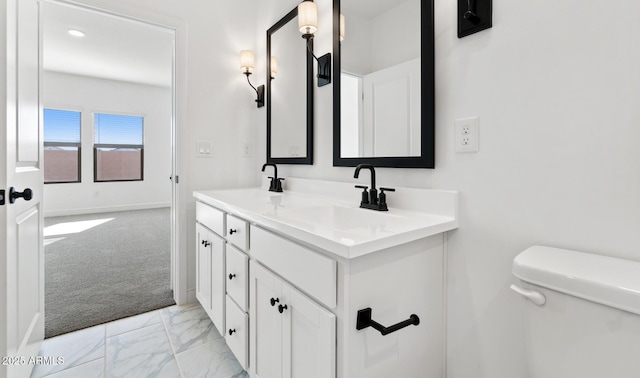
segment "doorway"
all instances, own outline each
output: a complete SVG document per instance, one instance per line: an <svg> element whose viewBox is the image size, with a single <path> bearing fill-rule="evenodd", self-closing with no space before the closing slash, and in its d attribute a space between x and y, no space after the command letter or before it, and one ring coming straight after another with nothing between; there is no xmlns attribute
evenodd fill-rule
<svg viewBox="0 0 640 378"><path fill-rule="evenodd" d="M175 30L61 1L43 1L42 15L44 135L45 291L45 338L173 304L175 241L176 188L172 180L175 163L174 58Z"/></svg>

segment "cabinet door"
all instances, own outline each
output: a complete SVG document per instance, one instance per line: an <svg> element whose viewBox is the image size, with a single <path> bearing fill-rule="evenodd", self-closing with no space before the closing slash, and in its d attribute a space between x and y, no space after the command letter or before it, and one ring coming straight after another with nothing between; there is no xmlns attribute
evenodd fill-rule
<svg viewBox="0 0 640 378"><path fill-rule="evenodd" d="M280 279L252 260L250 265L250 366L252 378L282 378L282 317L277 308L282 302L281 293L282 285Z"/></svg>
<svg viewBox="0 0 640 378"><path fill-rule="evenodd" d="M225 243L223 239L212 232L207 230L211 244L211 259L210 263L211 281L211 295L210 316L215 326L222 335L225 331L225 248Z"/></svg>
<svg viewBox="0 0 640 378"><path fill-rule="evenodd" d="M196 297L205 310L210 309L211 305L211 249L208 230L199 223L196 223Z"/></svg>
<svg viewBox="0 0 640 378"><path fill-rule="evenodd" d="M322 378L334 378L336 374L336 322L335 315L301 293L290 285L283 283L282 296L287 306L283 313L282 346L283 350L282 373L283 378L313 377Z"/></svg>

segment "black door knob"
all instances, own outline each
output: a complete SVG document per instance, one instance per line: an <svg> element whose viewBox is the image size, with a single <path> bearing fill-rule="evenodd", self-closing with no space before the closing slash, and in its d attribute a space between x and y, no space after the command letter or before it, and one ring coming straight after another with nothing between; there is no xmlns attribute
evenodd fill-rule
<svg viewBox="0 0 640 378"><path fill-rule="evenodd" d="M235 229L230 229L229 232L229 234L233 234L237 232L239 232Z"/></svg>
<svg viewBox="0 0 640 378"><path fill-rule="evenodd" d="M275 306L275 304L279 302L279 298L271 298L270 300L271 306Z"/></svg>
<svg viewBox="0 0 640 378"><path fill-rule="evenodd" d="M229 280L232 280L235 276L236 278L236 274L232 274L230 273L228 277L229 277Z"/></svg>
<svg viewBox="0 0 640 378"><path fill-rule="evenodd" d="M211 243L205 240L203 240L202 244L203 244L205 248L209 246L210 244L211 246Z"/></svg>
<svg viewBox="0 0 640 378"><path fill-rule="evenodd" d="M31 189L30 188L26 188L23 192L17 192L12 186L10 189L9 201L10 203L14 203L17 198L22 198L26 201L30 201L33 197L33 193Z"/></svg>
<svg viewBox="0 0 640 378"><path fill-rule="evenodd" d="M228 332L230 336L237 331L235 330L237 329L229 329L229 330Z"/></svg>
<svg viewBox="0 0 640 378"><path fill-rule="evenodd" d="M281 314L288 308L286 304L284 305L280 305L278 306L278 310Z"/></svg>

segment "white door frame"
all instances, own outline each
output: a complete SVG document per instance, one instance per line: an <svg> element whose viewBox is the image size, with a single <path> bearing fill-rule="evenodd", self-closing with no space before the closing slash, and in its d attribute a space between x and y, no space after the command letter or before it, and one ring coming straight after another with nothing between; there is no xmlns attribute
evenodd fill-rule
<svg viewBox="0 0 640 378"><path fill-rule="evenodd" d="M171 125L171 183L172 187L171 212L171 286L173 290L174 299L177 304L186 304L189 300L187 293L187 260L185 248L180 248L183 242L179 236L185 234L184 226L180 225L184 223L179 221L185 217L180 205L179 166L179 127L181 123L178 116L182 101L178 101L178 84L185 81L184 63L178 61L179 57L178 50L184 48L186 38L185 33L186 27L183 21L172 19L160 18L156 15L136 12L122 8L110 0L105 0L101 7L85 4L80 1L72 0L40 0L46 2L77 7L83 9L118 17L165 29L173 33L174 39L172 62L172 71L171 102L172 106ZM184 90L180 90L180 97L184 97Z"/></svg>

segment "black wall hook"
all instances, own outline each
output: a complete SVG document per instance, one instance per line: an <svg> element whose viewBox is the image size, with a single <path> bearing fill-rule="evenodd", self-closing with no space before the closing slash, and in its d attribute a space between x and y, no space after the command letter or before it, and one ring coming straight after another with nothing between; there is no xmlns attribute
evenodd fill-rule
<svg viewBox="0 0 640 378"><path fill-rule="evenodd" d="M370 326L377 330L384 336L390 333L397 331L410 325L419 325L420 321L419 317L414 314L410 315L409 319L388 327L383 326L372 319L372 308L366 308L358 311L356 329L361 330Z"/></svg>

